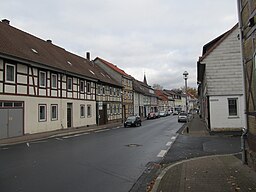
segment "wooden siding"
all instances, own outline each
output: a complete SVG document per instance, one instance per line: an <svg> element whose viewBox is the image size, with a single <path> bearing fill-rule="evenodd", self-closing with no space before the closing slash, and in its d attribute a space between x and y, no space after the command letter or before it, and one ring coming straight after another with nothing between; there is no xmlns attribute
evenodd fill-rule
<svg viewBox="0 0 256 192"><path fill-rule="evenodd" d="M217 47L201 62L206 64L206 75L205 73L207 88L207 95L226 95L239 94L243 94L243 88L241 60L240 45L237 35L239 34L238 29L236 29Z"/></svg>

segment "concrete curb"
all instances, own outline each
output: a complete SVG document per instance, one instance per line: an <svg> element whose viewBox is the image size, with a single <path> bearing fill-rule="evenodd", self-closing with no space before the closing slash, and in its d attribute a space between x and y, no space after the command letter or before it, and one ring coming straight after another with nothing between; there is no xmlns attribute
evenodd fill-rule
<svg viewBox="0 0 256 192"><path fill-rule="evenodd" d="M170 165L171 166L166 167L160 174L157 178L156 177L155 183L152 190L150 191L153 192L157 192L157 190L159 186L162 179L167 172L172 168L180 164L185 163L190 161L194 161L196 160L208 158L213 157L219 157L228 156L232 156L237 155L242 153L240 152L238 153L227 154L219 155L211 155L199 157L183 160Z"/></svg>

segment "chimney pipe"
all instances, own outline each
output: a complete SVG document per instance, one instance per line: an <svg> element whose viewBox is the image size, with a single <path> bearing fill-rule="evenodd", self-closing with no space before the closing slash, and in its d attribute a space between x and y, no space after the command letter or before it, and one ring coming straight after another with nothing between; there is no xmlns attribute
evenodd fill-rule
<svg viewBox="0 0 256 192"><path fill-rule="evenodd" d="M90 52L86 52L86 59L90 61Z"/></svg>
<svg viewBox="0 0 256 192"><path fill-rule="evenodd" d="M4 19L3 18L2 23L9 25L10 23L10 21L6 19Z"/></svg>

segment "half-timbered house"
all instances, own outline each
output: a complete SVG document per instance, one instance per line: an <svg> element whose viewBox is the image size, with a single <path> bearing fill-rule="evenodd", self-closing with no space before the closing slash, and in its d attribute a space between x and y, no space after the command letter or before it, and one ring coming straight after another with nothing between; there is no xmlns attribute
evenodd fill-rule
<svg viewBox="0 0 256 192"><path fill-rule="evenodd" d="M11 26L9 20L2 20L0 23L0 139L30 134L74 127L88 126L96 124L96 88L97 82L104 83L112 84L113 82L102 80L101 75L95 65L87 59L73 54L58 46L53 44L51 40L43 40L36 37ZM118 85L114 83L113 89L119 90ZM119 107L120 103L113 106ZM110 115L108 119L114 119ZM116 102L121 100L112 99Z"/></svg>
<svg viewBox="0 0 256 192"><path fill-rule="evenodd" d="M122 118L123 120L127 118L129 116L133 115L134 111L133 100L133 88L132 77L124 72L123 70L119 68L115 65L101 58L98 57L94 59L94 63L97 65L98 65L114 78L117 82L121 83L123 88L121 93L122 95L122 104L123 102L122 111L123 116Z"/></svg>
<svg viewBox="0 0 256 192"><path fill-rule="evenodd" d="M248 164L256 170L256 43L255 39L256 33L256 1L246 0L237 0L238 8L239 26L240 32L239 37L242 47L242 52L243 56L241 62L244 70L245 100L245 111L247 119L246 123L247 137L247 143L246 148L247 154Z"/></svg>

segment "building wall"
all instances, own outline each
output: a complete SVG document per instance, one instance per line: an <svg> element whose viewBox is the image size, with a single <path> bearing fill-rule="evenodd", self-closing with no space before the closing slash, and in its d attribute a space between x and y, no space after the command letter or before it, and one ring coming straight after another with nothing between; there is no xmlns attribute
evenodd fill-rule
<svg viewBox="0 0 256 192"><path fill-rule="evenodd" d="M214 131L232 131L241 130L244 126L245 121L244 116L244 111L240 109L244 109L244 107L243 96L236 95L238 96L211 96L209 97L210 111L211 130ZM236 98L237 100L237 112L238 112L237 116L229 116L228 105L228 98Z"/></svg>
<svg viewBox="0 0 256 192"><path fill-rule="evenodd" d="M9 101L19 101L24 102L24 130L23 134L29 134L49 131L67 128L67 103L72 103L72 122L71 127L78 127L96 124L96 115L95 86L95 82L82 78L60 73L52 70L30 66L12 61L0 60L0 99L2 103ZM14 66L14 81L9 82L6 77L6 70L8 65ZM42 121L39 120L39 105L42 105L46 107L46 119ZM51 113L52 105L56 105L57 111L57 118L53 120L51 117ZM45 85L40 84L40 74L42 71L45 76ZM56 79L56 87L52 85L53 78L52 75L55 75ZM87 115L87 106L89 106L91 110L90 116ZM70 89L67 87L69 78L71 80ZM81 118L81 108L83 105L84 113ZM80 86L80 82L83 82L82 86Z"/></svg>
<svg viewBox="0 0 256 192"><path fill-rule="evenodd" d="M255 63L256 45L255 39L256 31L256 24L255 26L256 16L255 12L256 6L256 2L248 0L240 0L238 6L238 13L242 32L242 36L241 40L243 48L243 59L245 71L245 83L246 105L247 120L248 122L247 126L248 130L248 143L247 154L249 166L253 167L256 171L256 111L255 101L256 96L256 92L255 85L256 81L251 77L255 77L255 71L256 61Z"/></svg>
<svg viewBox="0 0 256 192"><path fill-rule="evenodd" d="M241 58L240 43L237 37L239 33L238 26L234 31L215 48L202 62L206 64L206 68L205 72L207 84L207 92L209 96L216 95L226 95L239 94L243 94L243 84L242 75Z"/></svg>

